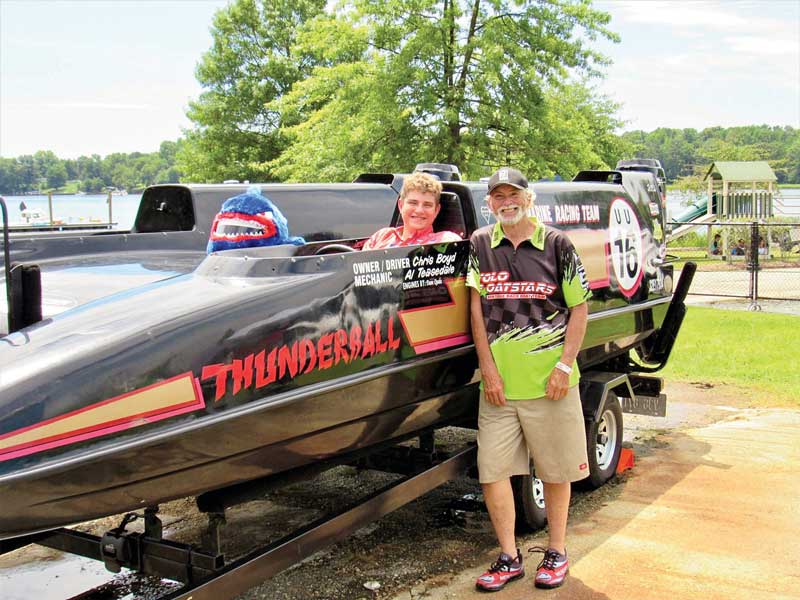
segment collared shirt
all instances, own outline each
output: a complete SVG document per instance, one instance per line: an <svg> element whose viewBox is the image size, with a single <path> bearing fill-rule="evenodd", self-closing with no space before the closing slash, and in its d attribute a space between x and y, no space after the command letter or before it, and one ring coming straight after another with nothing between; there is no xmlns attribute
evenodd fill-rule
<svg viewBox="0 0 800 600"><path fill-rule="evenodd" d="M582 263L570 240L560 231L548 228L531 217L534 233L515 248L505 235L499 222L475 231L472 236L467 284L480 292L483 317L493 357L504 382L505 394L508 399L526 399L544 396L549 375L561 356L570 308L586 301L591 295ZM573 371L570 377L570 386L577 384L579 377L577 365L573 365Z"/></svg>
<svg viewBox="0 0 800 600"><path fill-rule="evenodd" d="M403 230L403 226L394 228L390 227L381 229L371 236L363 245L362 250L366 250L425 244L459 241L463 239L458 234L448 231L444 231L434 232L432 227L427 229L415 232L412 236L404 240L402 237Z"/></svg>

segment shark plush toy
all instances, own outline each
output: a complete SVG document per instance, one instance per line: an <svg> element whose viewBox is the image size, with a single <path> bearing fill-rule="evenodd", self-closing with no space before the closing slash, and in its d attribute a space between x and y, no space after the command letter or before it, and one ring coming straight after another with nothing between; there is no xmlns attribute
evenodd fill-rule
<svg viewBox="0 0 800 600"><path fill-rule="evenodd" d="M230 249L289 244L302 245L306 242L302 237L290 236L287 220L271 200L262 194L259 186L251 186L246 193L229 198L222 205L212 224L207 250L208 253Z"/></svg>

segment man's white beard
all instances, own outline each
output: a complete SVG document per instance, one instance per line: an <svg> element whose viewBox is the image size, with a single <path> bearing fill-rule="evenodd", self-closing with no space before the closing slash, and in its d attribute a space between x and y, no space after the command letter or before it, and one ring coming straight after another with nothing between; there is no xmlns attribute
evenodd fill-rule
<svg viewBox="0 0 800 600"><path fill-rule="evenodd" d="M499 222L503 225L507 225L512 226L517 224L523 220L526 216L526 212L521 206L517 205L510 205L518 209L516 213L512 216L503 216L504 214L501 210L496 213L496 217Z"/></svg>

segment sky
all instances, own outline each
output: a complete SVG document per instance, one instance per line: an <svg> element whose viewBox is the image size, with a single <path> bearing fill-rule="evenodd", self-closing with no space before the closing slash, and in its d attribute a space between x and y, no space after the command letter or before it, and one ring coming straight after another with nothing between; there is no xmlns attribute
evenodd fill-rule
<svg viewBox="0 0 800 600"><path fill-rule="evenodd" d="M210 26L214 12L226 5L228 0L0 0L0 157L13 157L49 149L61 158L75 158L82 155L157 151L161 141L178 139L191 124L185 115L188 103L202 91L193 74L198 60L211 44ZM622 38L617 45L601 40L592 45L614 60L596 89L621 104L618 116L626 123L621 130L749 125L754 124L787 125L800 129L800 0L595 0L596 7L612 15L610 28Z"/></svg>
<svg viewBox="0 0 800 600"><path fill-rule="evenodd" d="M690 0L601 0L594 5L612 15L610 28L622 37L620 44L602 43L595 46L614 61L598 89L622 105L619 115L626 123L624 130L640 129L648 132L660 127L704 129L713 126L737 126L759 124L800 126L800 0L730 0L712 1Z"/></svg>

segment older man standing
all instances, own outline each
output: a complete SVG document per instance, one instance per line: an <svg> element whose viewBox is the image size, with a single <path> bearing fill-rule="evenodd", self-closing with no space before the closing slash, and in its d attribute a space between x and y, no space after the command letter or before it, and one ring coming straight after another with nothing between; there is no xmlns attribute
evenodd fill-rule
<svg viewBox="0 0 800 600"><path fill-rule="evenodd" d="M571 483L589 475L583 415L577 386L579 375L575 360L586 330L589 291L583 267L571 242L563 233L546 227L527 215L534 199L524 175L514 168L501 168L490 177L487 201L498 222L475 231L471 239L471 254L467 283L472 289L470 306L473 336L482 374L482 394L479 407L478 468L486 504L502 551L497 561L475 582L478 589L495 592L524 574L522 557L515 541L515 509L510 476L529 474L529 452L533 459L537 477L542 480L549 527L549 543L535 576L535 587L550 588L561 586L568 571L565 541Z"/></svg>
<svg viewBox="0 0 800 600"><path fill-rule="evenodd" d="M438 179L428 173L416 172L404 179L398 203L403 225L395 228L389 227L381 229L371 236L365 243L362 250L458 241L462 239L458 234L450 231L433 232L433 223L441 209L440 200L442 185Z"/></svg>

